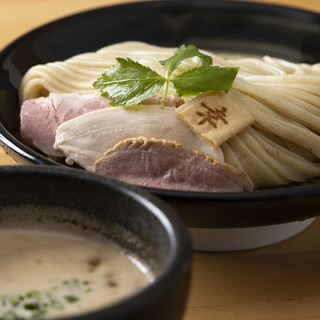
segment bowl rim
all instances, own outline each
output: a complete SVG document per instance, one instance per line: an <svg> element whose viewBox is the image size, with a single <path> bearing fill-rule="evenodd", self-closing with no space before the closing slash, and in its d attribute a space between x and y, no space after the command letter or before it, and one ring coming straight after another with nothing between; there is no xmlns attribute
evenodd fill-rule
<svg viewBox="0 0 320 320"><path fill-rule="evenodd" d="M139 188L111 178L97 175L90 172L64 167L45 165L40 166L32 165L9 165L5 166L0 166L0 176L1 184L5 189L5 178L13 179L18 176L22 176L31 179L32 177L41 175L45 178L49 178L53 176L61 178L60 181L64 179L70 179L74 183L78 182L96 184L102 188L111 189L132 199L140 204L144 207L157 218L168 237L170 245L170 252L165 265L163 269L153 282L136 293L110 306L101 308L81 314L67 317L60 319L73 320L87 320L89 315L93 320L106 319L125 319L135 312L142 310L162 296L171 286L175 279L184 271L190 270L192 253L190 237L184 225L169 206L160 199L148 192Z"/></svg>
<svg viewBox="0 0 320 320"><path fill-rule="evenodd" d="M130 8L137 6L148 7L166 7L170 8L177 7L194 7L207 6L229 8L240 10L266 11L271 14L275 13L280 14L311 18L316 18L320 21L320 14L312 11L286 5L269 4L265 3L231 0L200 0L196 2L178 0L174 1L166 0L162 1L157 0L155 1L141 1L108 6L104 6L93 9L83 11L57 19L37 27L22 35L10 43L0 51L0 65L15 47L27 38L46 29L70 19L80 18L84 15L93 14L102 10ZM216 193L196 192L172 190L166 190L143 187L142 188L158 196L170 199L186 199L201 200L246 202L252 200L268 200L276 198L290 198L303 197L307 194L320 194L320 185L318 182L311 186L297 186L291 189L258 190L253 192L233 193ZM64 166L44 156L25 145L7 131L0 122L0 144L6 151L10 155L18 161L27 164L32 163L42 165L53 165L63 167Z"/></svg>

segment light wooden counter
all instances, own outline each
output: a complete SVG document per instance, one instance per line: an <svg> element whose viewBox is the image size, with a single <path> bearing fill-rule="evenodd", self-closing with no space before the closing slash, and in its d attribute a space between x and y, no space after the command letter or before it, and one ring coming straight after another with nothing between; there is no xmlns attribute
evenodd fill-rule
<svg viewBox="0 0 320 320"><path fill-rule="evenodd" d="M190 296L184 320L320 320L320 220L318 219L305 231L291 239L275 245L260 249L244 252L207 254L203 253L194 253L194 259L193 276ZM0 49L18 36L41 24L69 14L96 7L123 2L118 0L0 0ZM268 1L263 2L276 3L298 7L320 12L320 0L278 0ZM0 165L15 164L0 148Z"/></svg>

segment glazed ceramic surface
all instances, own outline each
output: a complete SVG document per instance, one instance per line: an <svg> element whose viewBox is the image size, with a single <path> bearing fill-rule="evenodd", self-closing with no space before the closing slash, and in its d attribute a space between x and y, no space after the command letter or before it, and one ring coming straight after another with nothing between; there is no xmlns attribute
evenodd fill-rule
<svg viewBox="0 0 320 320"><path fill-rule="evenodd" d="M77 170L43 165L45 166L6 166L0 167L0 226L6 225L9 221L12 228L21 225L30 225L35 229L41 230L41 226L46 225L46 231L51 224L55 231L61 230L65 233L70 229L81 233L92 232L112 240L137 257L151 269L155 275L155 281L137 293L110 307L102 308L89 314L75 316L67 319L80 320L100 320L104 319L131 320L139 320L162 319L175 320L182 319L188 293L190 276L191 252L189 237L184 226L168 206L150 194L139 189L120 182L86 172ZM6 216L6 208L16 207L14 215ZM34 210L24 209L35 206Z"/></svg>
<svg viewBox="0 0 320 320"><path fill-rule="evenodd" d="M20 163L47 164L53 165L57 164L33 150L21 140L19 129L19 117L18 88L23 74L33 65L64 59L79 53L93 51L112 43L130 40L143 41L158 45L169 46L178 46L183 43L192 43L199 47L215 51L223 51L240 53L272 55L298 62L314 63L320 61L320 14L289 8L270 5L232 1L198 0L200 1L159 1L135 3L102 8L82 13L58 20L41 27L21 37L2 50L0 57L0 144ZM226 228L260 226L297 221L313 217L319 215L320 189L319 180L315 179L303 185L292 185L283 189L263 190L240 194L216 194L155 190L149 190L172 205L181 218L188 227L203 228Z"/></svg>

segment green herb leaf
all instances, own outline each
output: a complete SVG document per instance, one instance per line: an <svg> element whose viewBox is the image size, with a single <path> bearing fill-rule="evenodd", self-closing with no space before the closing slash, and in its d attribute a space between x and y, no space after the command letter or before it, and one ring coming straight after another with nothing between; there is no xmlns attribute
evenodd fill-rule
<svg viewBox="0 0 320 320"><path fill-rule="evenodd" d="M8 299L11 305L14 307L18 306L20 303L20 299L17 297L9 297L9 299Z"/></svg>
<svg viewBox="0 0 320 320"><path fill-rule="evenodd" d="M198 95L203 92L211 90L222 90L227 93L231 88L239 68L225 68L206 66L195 68L190 70L175 77L170 79L174 86L177 92L181 96L191 96Z"/></svg>
<svg viewBox="0 0 320 320"><path fill-rule="evenodd" d="M24 304L24 308L28 310L36 310L40 309L40 305L37 303L29 302L31 303L28 303Z"/></svg>
<svg viewBox="0 0 320 320"><path fill-rule="evenodd" d="M76 302L80 299L79 298L73 295L67 295L65 296L64 297L64 298L67 302L72 303Z"/></svg>
<svg viewBox="0 0 320 320"><path fill-rule="evenodd" d="M40 296L41 295L39 291L35 290L27 292L26 296L27 298L31 298L38 299Z"/></svg>
<svg viewBox="0 0 320 320"><path fill-rule="evenodd" d="M202 65L204 66L208 66L212 65L212 59L211 57L200 52L199 51L194 45L189 45L186 47L185 45L181 45L175 52L173 56L172 57L162 61L160 61L161 64L166 71L167 73L167 77L169 77L182 61L188 58L196 57L196 56L200 58L202 61Z"/></svg>
<svg viewBox="0 0 320 320"><path fill-rule="evenodd" d="M40 309L38 310L34 310L32 313L33 320L34 319L40 319L40 317L46 314L46 311L44 309Z"/></svg>
<svg viewBox="0 0 320 320"><path fill-rule="evenodd" d="M22 318L18 316L18 314L16 312L12 311L8 311L3 313L0 315L0 320L22 320Z"/></svg>
<svg viewBox="0 0 320 320"><path fill-rule="evenodd" d="M157 73L149 68L138 63L130 59L117 58L118 63L113 66L111 73L106 72L92 85L101 91L103 96L114 99L111 101L110 105L115 106L130 106L138 103L148 98L153 94L159 91L165 82L165 79Z"/></svg>
<svg viewBox="0 0 320 320"><path fill-rule="evenodd" d="M197 95L203 92L211 90L223 90L227 93L232 86L239 68L221 68L216 66L212 66L212 58L202 53L193 45L186 46L182 44L171 58L159 62L166 72L165 77L160 76L157 72L130 59L117 58L117 63L112 66L112 71L102 74L100 78L93 83L94 88L100 91L103 96L113 99L109 104L113 106L120 106L125 107L135 105L148 98L161 89L165 84L163 97L161 105L163 108L169 89L169 83L172 82L177 92L181 96L186 96ZM171 77L172 73L184 59L196 57L202 59L202 66L188 71L175 77Z"/></svg>

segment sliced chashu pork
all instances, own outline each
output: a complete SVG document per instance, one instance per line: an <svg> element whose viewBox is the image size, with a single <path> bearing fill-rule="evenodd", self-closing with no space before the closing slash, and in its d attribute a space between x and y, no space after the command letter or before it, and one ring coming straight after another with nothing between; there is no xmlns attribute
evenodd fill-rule
<svg viewBox="0 0 320 320"><path fill-rule="evenodd" d="M213 149L208 143L204 141L181 121L177 117L175 113L175 108L168 107L162 108L159 106L141 106L129 108L109 108L91 112L83 115L64 123L58 127L56 135L55 148L64 153L67 158L66 161L69 164L75 163L89 171L93 171L96 161L102 157L107 150L113 147L122 140L142 136L149 136L161 139L173 140L182 144L187 150L191 151L195 149L207 154L224 162L223 155L220 148Z"/></svg>
<svg viewBox="0 0 320 320"><path fill-rule="evenodd" d="M22 105L20 115L21 126L20 127L22 138L31 145L32 145L46 154L55 157L62 157L64 156L62 152L53 148L57 127L61 124L76 117L86 113L104 108L109 107L109 100L96 93L86 94L70 93L72 94L51 94L47 97L43 97L27 100Z"/></svg>
<svg viewBox="0 0 320 320"><path fill-rule="evenodd" d="M109 176L136 185L156 188L176 190L211 192L241 192L245 190L249 191L253 191L253 185L249 177L235 168L227 164L223 164L216 159L197 151L187 152L181 144L175 141L160 139L141 137L122 140L111 149L106 152L103 158L97 161L95 167L95 172L102 175Z"/></svg>

